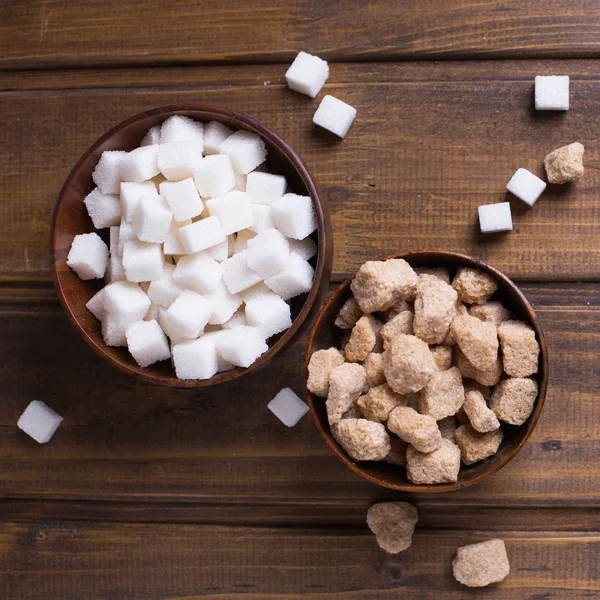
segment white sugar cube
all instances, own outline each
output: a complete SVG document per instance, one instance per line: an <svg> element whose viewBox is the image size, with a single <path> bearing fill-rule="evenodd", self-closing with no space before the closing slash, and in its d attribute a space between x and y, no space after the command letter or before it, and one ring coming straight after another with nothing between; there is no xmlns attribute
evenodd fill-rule
<svg viewBox="0 0 600 600"><path fill-rule="evenodd" d="M193 177L194 171L197 166L202 160L202 153L197 148L194 142L185 141L181 142L169 143L160 145L157 157L157 164L160 171L169 181L179 181L184 179Z"/></svg>
<svg viewBox="0 0 600 600"><path fill-rule="evenodd" d="M209 324L214 325L219 325L227 322L241 305L242 301L240 295L231 294L225 284L221 281L212 291L205 295L211 304L212 308L211 316L209 320Z"/></svg>
<svg viewBox="0 0 600 600"><path fill-rule="evenodd" d="M98 188L96 188L85 197L84 203L95 228L99 229L119 225L121 218L121 207L118 194L105 194Z"/></svg>
<svg viewBox="0 0 600 600"><path fill-rule="evenodd" d="M122 347L127 346L126 334L126 330L129 325L121 322L118 318L108 313L105 313L101 322L101 329L104 342L108 347Z"/></svg>
<svg viewBox="0 0 600 600"><path fill-rule="evenodd" d="M120 164L120 174L122 181L129 182L142 182L148 180L157 175L160 171L158 167L157 160L159 145L151 145L134 149L121 159Z"/></svg>
<svg viewBox="0 0 600 600"><path fill-rule="evenodd" d="M314 271L309 263L296 254L290 253L289 259L285 268L281 271L265 280L265 284L278 295L286 301L296 296L307 292L311 290L314 275Z"/></svg>
<svg viewBox="0 0 600 600"><path fill-rule="evenodd" d="M220 243L205 250L206 253L218 262L223 262L229 257L230 253L230 246L232 247L235 242L236 234L231 234L233 235L229 235L225 241Z"/></svg>
<svg viewBox="0 0 600 600"><path fill-rule="evenodd" d="M178 182L164 182L160 184L160 192L165 198L173 214L175 221L179 222L188 220L198 216L204 211L204 205L197 191L192 178L188 178Z"/></svg>
<svg viewBox="0 0 600 600"><path fill-rule="evenodd" d="M203 144L204 132L203 124L187 117L179 115L175 115L165 120L161 127L160 144L183 142L193 142L200 155L203 151Z"/></svg>
<svg viewBox="0 0 600 600"><path fill-rule="evenodd" d="M289 245L286 238L276 229L271 228L259 233L256 237L248 241L246 258L248 267L261 276L262 280L281 271L287 264L289 257Z"/></svg>
<svg viewBox="0 0 600 600"><path fill-rule="evenodd" d="M546 183L529 171L523 168L519 168L508 183L505 188L532 208L546 187Z"/></svg>
<svg viewBox="0 0 600 600"><path fill-rule="evenodd" d="M179 231L181 228L192 224L191 219L179 222L172 220L171 226L163 244L163 251L165 255L173 256L177 256L185 254L179 238Z"/></svg>
<svg viewBox="0 0 600 600"><path fill-rule="evenodd" d="M212 198L225 195L228 192L232 190L235 184L235 176L230 157L225 154L215 154L217 155L208 156L203 159L196 165L194 173L194 179L195 185L198 191L203 198Z"/></svg>
<svg viewBox="0 0 600 600"><path fill-rule="evenodd" d="M215 338L204 336L196 340L184 341L173 346L173 361L177 377L181 379L208 379L218 372L218 356Z"/></svg>
<svg viewBox="0 0 600 600"><path fill-rule="evenodd" d="M246 192L232 191L225 195L218 198L210 199L205 202L211 216L217 216L225 234L228 235L250 227L254 221L254 215L251 200Z"/></svg>
<svg viewBox="0 0 600 600"><path fill-rule="evenodd" d="M179 231L179 240L185 252L189 254L196 253L226 241L226 236L218 218L214 216L212 216L181 228Z"/></svg>
<svg viewBox="0 0 600 600"><path fill-rule="evenodd" d="M152 303L145 317L144 318L145 321L158 320L159 314L159 309L161 308L158 304Z"/></svg>
<svg viewBox="0 0 600 600"><path fill-rule="evenodd" d="M284 388L268 403L268 408L282 423L288 427L294 427L309 410L309 406L304 402L289 388Z"/></svg>
<svg viewBox="0 0 600 600"><path fill-rule="evenodd" d="M214 290L222 279L222 266L210 256L204 252L198 253L181 257L174 271L174 280L182 287L203 294Z"/></svg>
<svg viewBox="0 0 600 600"><path fill-rule="evenodd" d="M205 298L194 292L186 289L173 303L167 311L169 326L169 330L177 334L192 338L198 337L208 323L212 313L212 307L210 302Z"/></svg>
<svg viewBox="0 0 600 600"><path fill-rule="evenodd" d="M271 207L266 205L252 203L252 208L254 221L250 228L253 231L257 233L273 228L272 213Z"/></svg>
<svg viewBox="0 0 600 600"><path fill-rule="evenodd" d="M240 130L231 135L220 145L219 149L220 153L229 155L235 171L243 175L248 174L265 161L267 154L267 150L264 141L257 135L248 131Z"/></svg>
<svg viewBox="0 0 600 600"><path fill-rule="evenodd" d="M229 290L232 294L236 294L260 282L263 278L257 273L249 268L247 264L247 256L248 250L244 250L228 259L222 263L223 269L223 279Z"/></svg>
<svg viewBox="0 0 600 600"><path fill-rule="evenodd" d="M163 272L164 258L160 244L145 243L140 241L135 240L125 244L123 251L123 265L128 282L139 282L152 281L161 277Z"/></svg>
<svg viewBox="0 0 600 600"><path fill-rule="evenodd" d="M104 305L104 300L105 288L102 288L87 302L86 307L93 315L100 322L105 312Z"/></svg>
<svg viewBox="0 0 600 600"><path fill-rule="evenodd" d="M167 308L183 293L184 288L177 283L174 278L174 274L176 269L175 265L165 263L162 276L158 279L151 282L148 289L148 296L152 302Z"/></svg>
<svg viewBox="0 0 600 600"><path fill-rule="evenodd" d="M152 181L140 182L122 182L120 188L120 197L123 219L128 222L132 222L133 215L141 197L154 196L158 196L158 192L155 185Z"/></svg>
<svg viewBox="0 0 600 600"><path fill-rule="evenodd" d="M545 111L553 110L558 111L565 111L569 109L569 76L536 76L535 81L535 106L536 110Z"/></svg>
<svg viewBox="0 0 600 600"><path fill-rule="evenodd" d="M129 351L137 363L141 367L146 367L156 362L162 361L170 358L171 354L168 341L164 333L156 320L152 320L146 321L144 320L131 324L126 331L127 344Z"/></svg>
<svg viewBox="0 0 600 600"><path fill-rule="evenodd" d="M92 178L94 182L103 193L108 194L118 194L121 180L120 167L121 160L127 155L127 152L121 151L104 151L92 174Z"/></svg>
<svg viewBox="0 0 600 600"><path fill-rule="evenodd" d="M510 204L509 202L494 204L484 205L478 206L478 212L481 232L486 233L503 232L512 230L512 222Z"/></svg>
<svg viewBox="0 0 600 600"><path fill-rule="evenodd" d="M53 436L63 419L61 416L49 407L43 401L33 400L27 407L17 422L17 426L24 432L39 443L47 443Z"/></svg>
<svg viewBox="0 0 600 600"><path fill-rule="evenodd" d="M309 96L315 98L325 83L329 75L329 70L328 63L319 57L300 51L287 71L285 76L290 89Z"/></svg>
<svg viewBox="0 0 600 600"><path fill-rule="evenodd" d="M285 177L281 175L254 171L247 175L246 190L251 197L252 203L270 205L284 195L287 185Z"/></svg>
<svg viewBox="0 0 600 600"><path fill-rule="evenodd" d="M243 309L239 309L233 314L229 320L222 324L223 329L231 329L237 327L243 326L247 326L248 322L245 315L245 311Z"/></svg>
<svg viewBox="0 0 600 600"><path fill-rule="evenodd" d="M235 181L234 190L243 191L243 192L247 191L247 175L242 175L235 172Z"/></svg>
<svg viewBox="0 0 600 600"><path fill-rule="evenodd" d="M160 126L151 127L142 139L140 143L140 146L156 145L160 143Z"/></svg>
<svg viewBox="0 0 600 600"><path fill-rule="evenodd" d="M312 237L307 237L302 240L288 239L289 246L290 252L294 252L306 260L308 260L317 254L317 245Z"/></svg>
<svg viewBox="0 0 600 600"><path fill-rule="evenodd" d="M105 314L111 315L116 322L126 326L143 319L146 315L150 307L151 302L146 293L136 284L124 281L126 282L117 282L107 285L104 289L103 303Z"/></svg>
<svg viewBox="0 0 600 600"><path fill-rule="evenodd" d="M126 280L126 276L122 262L122 258L117 255L110 255L107 269L105 275L105 281L109 283Z"/></svg>
<svg viewBox="0 0 600 600"><path fill-rule="evenodd" d="M254 238L258 234L250 229L247 229L240 231L236 234L236 238L233 251L233 254L237 254L247 248L247 244L249 240Z"/></svg>
<svg viewBox="0 0 600 600"><path fill-rule="evenodd" d="M243 302L246 303L255 298L261 296L265 294L272 293L272 290L265 285L264 282L261 282L243 291L239 294Z"/></svg>
<svg viewBox="0 0 600 600"><path fill-rule="evenodd" d="M132 223L135 234L140 241L152 243L163 243L167 236L173 219L173 215L164 197L160 196L145 196L141 197L133 215Z"/></svg>
<svg viewBox="0 0 600 600"><path fill-rule="evenodd" d="M119 257L122 257L125 244L129 242L137 239L131 223L124 220L122 220L119 229L119 236L117 253Z"/></svg>
<svg viewBox="0 0 600 600"><path fill-rule="evenodd" d="M168 309L163 307L158 307L158 316L157 320L163 331L169 339L172 345L178 344L184 341L188 341L188 338L171 330L169 326Z"/></svg>
<svg viewBox="0 0 600 600"><path fill-rule="evenodd" d="M248 367L258 358L268 350L268 346L260 329L249 326L244 326L231 329L224 330L217 343L217 350L225 360L238 367Z"/></svg>
<svg viewBox="0 0 600 600"><path fill-rule="evenodd" d="M108 263L109 255L109 249L97 233L89 233L76 235L72 243L67 259L67 265L76 272L80 279L85 280L104 277Z"/></svg>
<svg viewBox="0 0 600 600"><path fill-rule="evenodd" d="M350 105L330 95L325 95L313 117L313 123L333 133L341 138L345 137L356 116L356 109Z"/></svg>
<svg viewBox="0 0 600 600"><path fill-rule="evenodd" d="M267 338L286 330L292 325L290 306L275 293L271 293L253 298L246 303L245 314L249 325L257 327L262 331L263 335Z"/></svg>
<svg viewBox="0 0 600 600"><path fill-rule="evenodd" d="M271 216L275 227L281 231L286 237L296 239L303 239L310 235L317 227L317 220L313 205L312 199L308 196L303 196L289 193L273 203Z"/></svg>
<svg viewBox="0 0 600 600"><path fill-rule="evenodd" d="M204 126L204 155L211 155L218 154L220 145L229 136L233 134L233 130L232 130L224 124L217 121L212 121Z"/></svg>

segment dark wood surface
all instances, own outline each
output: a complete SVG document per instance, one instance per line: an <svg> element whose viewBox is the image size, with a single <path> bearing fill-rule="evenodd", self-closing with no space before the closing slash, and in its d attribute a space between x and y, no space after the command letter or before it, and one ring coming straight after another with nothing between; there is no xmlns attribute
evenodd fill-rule
<svg viewBox="0 0 600 600"><path fill-rule="evenodd" d="M8 600L163 600L207 598L367 600L426 598L528 600L600 598L600 366L600 257L599 212L600 13L595 1L417 2L201 2L16 0L0 3L0 370L3 382L0 406L0 598ZM306 332L277 362L244 380L206 391L176 390L145 385L110 368L85 345L64 316L51 283L48 249L51 212L59 188L78 157L107 129L140 110L183 101L220 104L253 116L291 144L307 163L331 209L335 243L332 289L366 260L399 251L428 248L461 251L483 259L517 280L536 310L548 341L551 383L539 425L519 455L501 471L476 486L444 495L401 495L358 479L330 452L307 416L293 429L284 428L265 406L284 385L303 393L302 364ZM513 202L515 232L486 239L476 234L476 206L505 199L504 185L520 165L540 174L545 153L574 140L586 145L586 177L571 188L551 189L531 211ZM356 105L359 114L346 140L338 142L310 126L317 102L285 89L286 66L301 47L332 60L326 91ZM493 537L505 539L512 567L508 580L489 590L467 590L452 579L450 563L457 546ZM366 526L365 513L372 501L410 498L421 513L412 548L396 557L382 554ZM14 424L31 399L43 399L66 418L51 443L40 446L22 434ZM536 114L531 107L535 74L570 74L572 110L565 114Z"/></svg>

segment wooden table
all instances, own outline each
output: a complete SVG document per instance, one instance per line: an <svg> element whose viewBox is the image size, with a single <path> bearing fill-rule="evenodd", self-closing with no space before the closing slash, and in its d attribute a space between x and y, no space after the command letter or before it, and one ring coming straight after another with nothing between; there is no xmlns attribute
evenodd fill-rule
<svg viewBox="0 0 600 600"><path fill-rule="evenodd" d="M2 394L0 409L0 599L13 600L293 599L495 598L521 600L600 597L600 286L600 13L596 0L538 0L477 3L455 0L389 2L286 0L262 4L255 1L113 1L6 0L0 4L0 311ZM332 287L366 260L401 250L432 248L463 251L488 261L518 281L537 310L549 344L552 378L545 408L533 437L515 460L487 482L453 494L406 498L417 504L421 518L411 549L395 557L381 553L366 526L364 513L373 501L404 498L359 479L330 453L308 417L291 430L278 423L265 405L282 386L303 390L301 363L306 335L271 367L239 383L199 392L148 387L107 367L77 336L60 309L51 281L47 248L52 207L62 182L80 154L108 128L138 111L175 102L216 103L253 116L287 140L307 162L331 208L336 243ZM506 199L504 185L518 166L541 175L545 153L574 140L586 145L586 175L577 185L550 189L532 210L511 199L515 228L509 235L483 237L477 234L476 206ZM300 48L330 60L331 75L324 90L356 106L359 114L347 138L342 142L314 129L310 121L318 102L286 89L284 71ZM492 589L471 591L452 580L450 564L457 546L492 537L505 539L513 568L507 581ZM39 446L15 428L19 414L32 399L43 399L66 418L51 444ZM533 111L533 79L538 73L571 75L571 109L565 114Z"/></svg>

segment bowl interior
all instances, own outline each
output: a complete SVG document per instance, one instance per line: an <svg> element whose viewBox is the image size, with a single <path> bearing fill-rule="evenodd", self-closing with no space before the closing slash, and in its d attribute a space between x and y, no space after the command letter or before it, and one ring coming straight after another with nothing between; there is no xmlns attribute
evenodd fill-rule
<svg viewBox="0 0 600 600"><path fill-rule="evenodd" d="M519 319L529 323L535 330L541 348L537 375L532 376L538 381L539 391L533 412L527 421L520 427L503 424L504 437L500 449L493 457L470 466L462 464L457 483L426 485L416 485L407 480L404 468L382 462L353 462L332 437L328 423L324 399L307 392L308 403L318 428L328 444L342 461L358 474L377 484L400 491L433 493L458 489L473 484L501 468L517 453L531 433L540 415L546 392L548 374L547 351L543 335L536 316L531 306L519 289L505 276L494 268L468 256L449 252L422 251L392 255L386 258L403 258L414 267L447 267L453 277L459 266L468 266L488 272L498 281L498 289L491 299L500 300ZM343 304L351 296L350 279L342 284L330 298L319 314L311 332L306 357L306 366L313 352L333 346L341 348L341 330L334 326L335 317Z"/></svg>

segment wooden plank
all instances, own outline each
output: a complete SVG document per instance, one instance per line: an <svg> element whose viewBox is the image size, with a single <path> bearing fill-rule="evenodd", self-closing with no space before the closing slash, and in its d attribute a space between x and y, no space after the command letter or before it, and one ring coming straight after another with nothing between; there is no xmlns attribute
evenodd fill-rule
<svg viewBox="0 0 600 600"><path fill-rule="evenodd" d="M358 107L358 117L347 139L341 142L313 128L310 120L317 104L284 88L281 67L213 67L186 71L180 83L180 70L164 70L144 81L144 73L132 73L132 82L125 88L123 72L116 78L109 71L108 88L77 87L79 72L66 72L58 78L67 89L56 89L56 74L43 80L50 88L0 93L1 148L6 159L0 175L0 185L11 192L3 196L3 218L0 224L0 281L49 281L47 242L53 202L68 171L86 147L113 124L145 108L178 102L205 102L224 105L255 116L294 146L305 159L331 208L335 237L334 279L343 278L368 259L404 249L439 248L462 251L485 259L514 277L541 280L600 279L600 240L594 223L600 209L597 141L599 125L590 116L600 111L600 82L597 61L583 61L574 65L570 112L566 114L536 114L531 107L533 76L540 72L555 72L551 64L525 61L491 65L485 62L354 65L337 65L327 89ZM542 159L548 151L576 139L587 145L585 179L570 188L554 186L532 210L512 199L515 231L507 235L485 236L477 235L477 205L506 200L504 185L518 166L542 174ZM16 84L14 74L5 78L8 89ZM82 74L86 86L90 75Z"/></svg>

